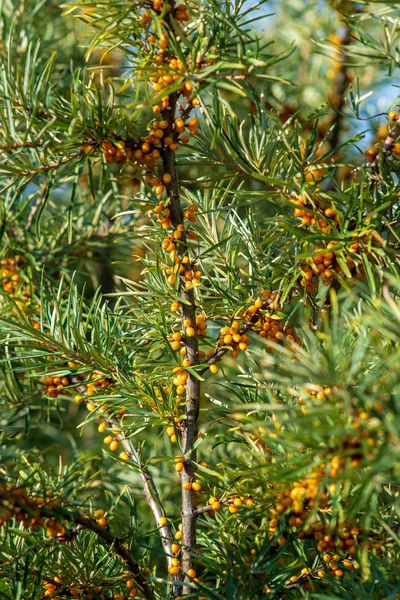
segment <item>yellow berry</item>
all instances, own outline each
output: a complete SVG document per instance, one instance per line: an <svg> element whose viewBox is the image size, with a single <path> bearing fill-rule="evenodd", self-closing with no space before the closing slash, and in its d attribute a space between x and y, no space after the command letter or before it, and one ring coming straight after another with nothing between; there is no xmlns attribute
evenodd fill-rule
<svg viewBox="0 0 400 600"><path fill-rule="evenodd" d="M210 369L211 373L216 374L218 371L219 370L216 364L211 364L209 367L209 371Z"/></svg>
<svg viewBox="0 0 400 600"><path fill-rule="evenodd" d="M167 518L163 516L163 517L160 518L159 522L159 526L162 527L166 525L167 523Z"/></svg>
<svg viewBox="0 0 400 600"><path fill-rule="evenodd" d="M110 449L111 451L115 451L119 448L118 447L119 444L117 440L113 440L110 444Z"/></svg>

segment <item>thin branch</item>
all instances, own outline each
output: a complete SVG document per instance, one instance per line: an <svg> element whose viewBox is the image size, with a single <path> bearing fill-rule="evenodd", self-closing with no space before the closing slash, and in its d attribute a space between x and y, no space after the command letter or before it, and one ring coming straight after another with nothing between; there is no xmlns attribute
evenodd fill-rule
<svg viewBox="0 0 400 600"><path fill-rule="evenodd" d="M84 158L86 155L81 151L76 153L58 160L48 165L44 165L40 166L37 170L29 171L24 171L17 174L21 177L30 175L32 176L37 175L42 173L46 173L52 170L55 170L68 163L76 159Z"/></svg>
<svg viewBox="0 0 400 600"><path fill-rule="evenodd" d="M24 148L27 149L31 148L35 148L43 146L45 144L45 140L36 140L36 141L14 142L10 144L4 144L0 145L0 150L7 151L11 152L11 151Z"/></svg>

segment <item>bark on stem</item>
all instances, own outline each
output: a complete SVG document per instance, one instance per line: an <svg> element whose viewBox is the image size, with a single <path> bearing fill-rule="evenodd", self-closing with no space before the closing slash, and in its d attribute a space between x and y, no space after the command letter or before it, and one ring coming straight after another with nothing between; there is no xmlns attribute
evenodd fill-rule
<svg viewBox="0 0 400 600"><path fill-rule="evenodd" d="M185 414L186 418L183 424L182 444L184 457L184 468L181 472L181 483L192 482L195 476L194 462L196 458L194 447L197 437L197 425L199 413L200 391L200 381L189 373L186 385L186 397ZM185 490L182 484L182 552L181 559L182 577L184 582L192 581L186 574L192 566L192 555L196 545L196 517L194 513L196 509L196 498L194 490ZM180 197L179 182L176 167L175 154L169 147L165 147L162 152L162 157L164 173L169 173L172 181L166 186L169 199L170 219L174 229L183 222L183 212ZM182 321L189 319L196 330L196 311L194 293L193 288L187 290L185 277L181 276L179 280L179 291L182 298ZM170 94L170 107L163 111L163 118L168 121L168 128L165 133L176 141L177 135L174 129L175 116L177 105L177 94ZM186 356L193 366L199 364L198 342L196 336L190 337L185 336L184 340L186 347ZM187 252L187 237L184 231L182 237L177 245L179 257ZM183 585L182 594L190 594L193 588Z"/></svg>

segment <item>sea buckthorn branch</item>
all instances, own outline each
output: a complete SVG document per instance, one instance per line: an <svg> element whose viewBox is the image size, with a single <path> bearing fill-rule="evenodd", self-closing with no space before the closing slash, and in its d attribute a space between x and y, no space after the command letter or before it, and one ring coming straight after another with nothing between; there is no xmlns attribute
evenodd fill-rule
<svg viewBox="0 0 400 600"><path fill-rule="evenodd" d="M147 580L141 571L140 566L136 563L131 554L124 544L123 540L112 535L108 528L101 526L96 520L89 519L78 513L71 513L58 508L56 512L66 520L77 524L84 529L92 531L102 538L119 557L123 560L134 577L137 587L147 600L155 600L155 595Z"/></svg>
<svg viewBox="0 0 400 600"><path fill-rule="evenodd" d="M119 442L123 446L124 452L120 454L120 458L126 461L133 457L136 466L139 470L146 501L150 508L159 529L161 540L166 556L168 567L170 567L173 555L171 547L173 542L173 537L170 525L168 524L160 497L152 476L148 468L143 462L140 451L135 445L131 439L124 437L121 432L114 436L106 436L105 442L109 442L110 450L117 450ZM111 416L100 413L101 424L99 426L99 430L102 434L107 426L112 430L121 431L122 424L120 415ZM86 401L88 410L92 411L101 408L101 404L94 401L89 397ZM79 386L76 391L85 392L86 386Z"/></svg>
<svg viewBox="0 0 400 600"><path fill-rule="evenodd" d="M194 446L197 438L200 397L200 380L188 371L185 389L186 396L185 415L186 419L182 423L182 444L184 463L180 473L182 485L182 559L181 564L184 581L191 582L190 577L186 574L193 568L192 554L196 544L196 519L194 513L196 506L196 496L193 489L185 489L185 484L191 483L194 478L195 470L196 453ZM180 199L180 192L174 151L168 146L162 150L162 157L164 174L170 174L170 181L166 183L167 192L170 199L169 205L171 226L175 229L182 225L184 217ZM183 274L179 279L179 292L182 297L182 320L184 325L183 329L187 332L185 322L196 323L196 310L194 292L193 288L186 288L186 282ZM167 135L175 139L175 114L177 106L177 94L171 94L169 101L171 105L163 110L163 118L168 121ZM185 335L186 357L192 366L199 364L199 349L196 335ZM187 246L187 232L183 231L178 246L178 256L182 255ZM182 594L190 593L192 588L183 585ZM185 115L190 113L190 104L186 108Z"/></svg>
<svg viewBox="0 0 400 600"><path fill-rule="evenodd" d="M0 489L0 525L10 520L14 514L18 516L23 515L25 527L31 526L35 531L42 525L47 527L47 533L60 541L66 541L84 529L91 531L103 539L113 552L122 559L132 574L138 588L147 600L155 600L155 595L140 567L124 544L124 540L113 535L107 527L107 521L102 525L102 519L92 518L86 515L71 511L56 505L59 501L27 496L24 490L13 489L3 485ZM61 526L60 520L66 521L78 525L71 531L66 530ZM31 520L30 512L34 515Z"/></svg>

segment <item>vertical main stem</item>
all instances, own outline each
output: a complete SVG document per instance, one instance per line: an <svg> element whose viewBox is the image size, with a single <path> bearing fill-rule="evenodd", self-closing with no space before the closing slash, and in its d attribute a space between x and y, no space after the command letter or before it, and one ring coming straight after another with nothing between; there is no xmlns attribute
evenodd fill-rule
<svg viewBox="0 0 400 600"><path fill-rule="evenodd" d="M182 494L182 555L181 564L184 582L190 582L187 572L192 566L192 555L196 545L196 496L194 490L185 490L183 484L194 480L195 468L191 461L196 461L196 452L194 448L198 433L197 426L199 414L200 392L200 381L188 372L188 378L186 382L186 397L185 414L186 418L183 424L182 444L184 457L184 468L181 472ZM183 212L180 199L179 182L176 167L175 154L169 147L165 147L162 154L164 172L171 174L171 182L166 186L170 202L169 206L171 223L174 228L183 223ZM187 290L185 277L181 276L179 280L179 291L182 298L182 321L189 319L196 330L196 308L193 288ZM170 107L163 111L163 117L169 124L166 134L176 140L177 135L174 129L174 125L177 102L176 94L170 94ZM186 354L192 365L197 365L199 361L198 341L196 336L191 337L185 336ZM182 237L179 241L178 250L179 257L187 252L187 237L184 231ZM184 595L192 591L190 587L184 585L182 591Z"/></svg>

